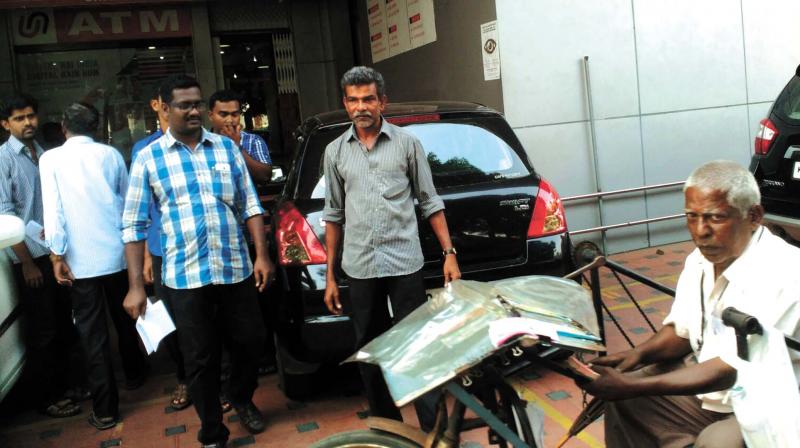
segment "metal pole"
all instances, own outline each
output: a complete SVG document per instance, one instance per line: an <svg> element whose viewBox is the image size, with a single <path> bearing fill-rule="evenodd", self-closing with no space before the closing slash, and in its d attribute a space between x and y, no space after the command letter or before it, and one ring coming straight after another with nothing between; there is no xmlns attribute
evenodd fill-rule
<svg viewBox="0 0 800 448"><path fill-rule="evenodd" d="M675 182L665 183L639 187L635 187L609 191L579 195L564 197L560 200L565 203L578 200L610 196L636 192L650 190L667 188L684 185L685 181L677 181Z"/></svg>
<svg viewBox="0 0 800 448"><path fill-rule="evenodd" d="M583 61L586 89L586 94L588 105L592 155L592 164L594 169L594 173L596 190L599 194L602 191L600 182L599 163L597 151L595 123L591 87L589 67L589 56L584 56ZM603 202L602 197L598 197L598 203L599 221L601 228L603 225ZM601 230L601 244L603 253L606 253L606 234L605 230Z"/></svg>

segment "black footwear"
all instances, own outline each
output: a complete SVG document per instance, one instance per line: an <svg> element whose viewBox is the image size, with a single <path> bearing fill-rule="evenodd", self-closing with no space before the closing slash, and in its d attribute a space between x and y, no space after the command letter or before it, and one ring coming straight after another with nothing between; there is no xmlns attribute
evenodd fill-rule
<svg viewBox="0 0 800 448"><path fill-rule="evenodd" d="M117 425L117 419L114 417L100 417L96 416L94 412L91 412L88 418L88 423L95 427L96 429L101 430L105 430L110 429Z"/></svg>
<svg viewBox="0 0 800 448"><path fill-rule="evenodd" d="M209 444L203 444L202 443L201 448L225 448L226 446L226 442L222 441L224 442L217 442Z"/></svg>
<svg viewBox="0 0 800 448"><path fill-rule="evenodd" d="M54 402L39 410L40 412L52 418L61 418L70 417L78 414L81 412L81 408L71 400L65 397L64 399Z"/></svg>
<svg viewBox="0 0 800 448"><path fill-rule="evenodd" d="M252 434L257 434L263 432L266 426L264 418L261 413L252 402L250 402L242 407L235 406L235 408L241 424L246 430Z"/></svg>

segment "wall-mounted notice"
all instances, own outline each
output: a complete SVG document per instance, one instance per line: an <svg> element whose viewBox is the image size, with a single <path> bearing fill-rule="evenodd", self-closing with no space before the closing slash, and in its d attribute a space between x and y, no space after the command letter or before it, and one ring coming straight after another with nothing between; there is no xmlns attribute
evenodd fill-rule
<svg viewBox="0 0 800 448"><path fill-rule="evenodd" d="M433 0L365 0L367 8L372 59L374 63L432 42L436 42L436 33Z"/></svg>
<svg viewBox="0 0 800 448"><path fill-rule="evenodd" d="M433 0L407 0L407 5L411 46L411 48L416 48L429 43L436 41L436 30L435 25Z"/></svg>
<svg viewBox="0 0 800 448"><path fill-rule="evenodd" d="M366 0L368 14L369 34L373 64L389 57L388 36L385 8L385 0Z"/></svg>
<svg viewBox="0 0 800 448"><path fill-rule="evenodd" d="M488 81L500 79L501 70L498 43L497 21L495 20L481 25L481 42L483 59L484 79Z"/></svg>
<svg viewBox="0 0 800 448"><path fill-rule="evenodd" d="M386 0L386 21L388 33L389 51L389 57L402 53L411 49L411 43L409 37L409 24L407 10L406 0Z"/></svg>

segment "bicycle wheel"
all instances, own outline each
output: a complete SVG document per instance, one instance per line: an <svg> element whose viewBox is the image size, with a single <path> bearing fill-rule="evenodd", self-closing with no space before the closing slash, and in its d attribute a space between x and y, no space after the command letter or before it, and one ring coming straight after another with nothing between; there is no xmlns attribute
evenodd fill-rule
<svg viewBox="0 0 800 448"><path fill-rule="evenodd" d="M311 448L420 448L420 445L398 435L376 430L358 430L333 435L311 445Z"/></svg>

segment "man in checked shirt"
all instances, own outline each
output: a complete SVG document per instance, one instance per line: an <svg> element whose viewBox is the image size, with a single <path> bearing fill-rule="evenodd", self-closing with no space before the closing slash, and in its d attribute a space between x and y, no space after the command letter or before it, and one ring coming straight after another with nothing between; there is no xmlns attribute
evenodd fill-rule
<svg viewBox="0 0 800 448"><path fill-rule="evenodd" d="M345 133L326 147L324 159L324 171L326 182L326 199L323 218L326 222L326 243L328 256L325 303L331 314L342 314L338 285L335 277L338 248L344 232L342 267L350 279L349 293L358 349L391 327L393 321L388 312L386 297L391 299L394 321L399 321L425 302L426 296L422 272L423 260L413 199L416 195L423 216L427 219L443 250L443 273L445 285L461 276L444 214L444 203L435 190L429 165L421 144L415 136L387 122L381 115L387 102L383 76L370 67L353 67L344 74L341 81L344 106L353 123ZM361 363L360 368L372 416L402 420L401 414L394 404L378 366ZM435 422L435 394L429 394L416 401L415 406L422 430L429 431Z"/></svg>
<svg viewBox="0 0 800 448"><path fill-rule="evenodd" d="M221 338L229 337L232 366L229 397L244 428L251 433L261 433L265 427L263 417L252 401L256 380L257 361L265 339L256 294L274 279L274 267L266 251L261 207L241 152L229 138L210 133L203 128L201 114L206 108L198 82L192 78L180 75L165 82L161 92L162 106L168 115L169 129L165 135L141 150L132 166L123 219L123 239L129 267L130 289L124 303L126 310L135 319L145 312L146 300L142 271L149 205L155 199L162 213L163 280L165 296L178 331L178 336L185 363L189 391L201 421L198 439L204 447L224 447L230 433L223 423L219 399ZM256 255L252 265L240 226L243 220L253 238Z"/></svg>

